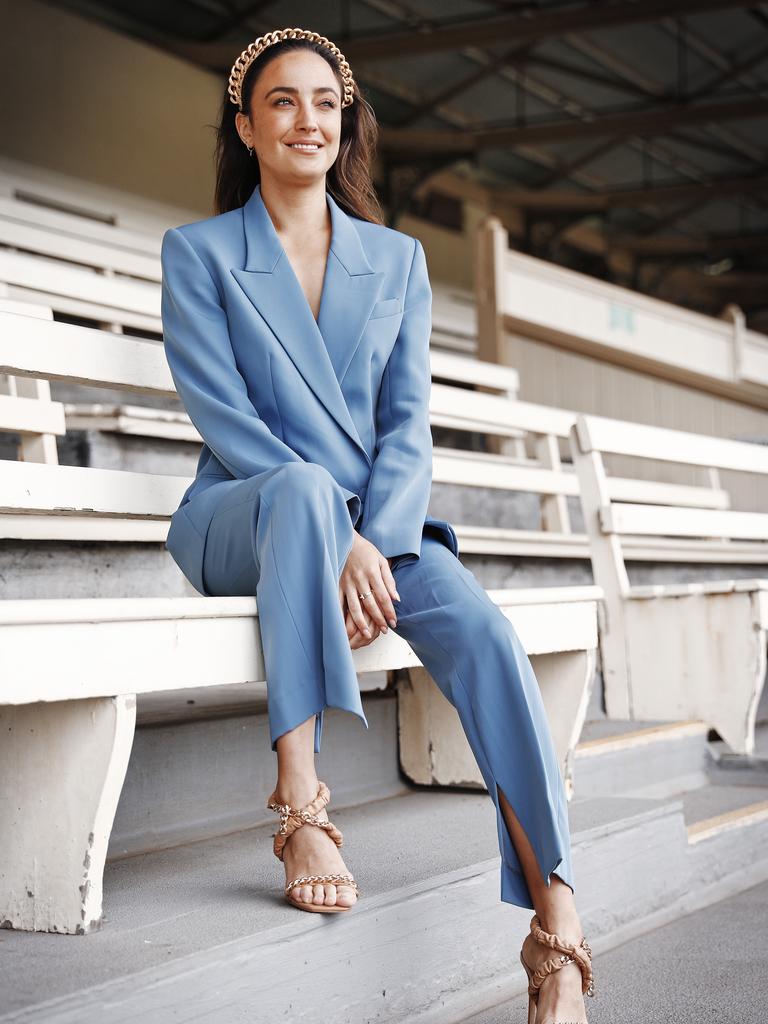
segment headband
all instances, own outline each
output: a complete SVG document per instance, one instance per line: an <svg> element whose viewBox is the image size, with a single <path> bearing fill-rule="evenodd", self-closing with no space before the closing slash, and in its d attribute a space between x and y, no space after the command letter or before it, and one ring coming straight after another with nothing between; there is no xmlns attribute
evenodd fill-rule
<svg viewBox="0 0 768 1024"><path fill-rule="evenodd" d="M229 77L228 91L231 102L242 112L242 84L249 67L260 54L270 46L286 39L305 39L321 44L330 50L338 60L340 73L344 84L344 96L340 107L344 108L353 102L354 94L354 82L349 65L341 51L326 37L310 31L296 28L287 28L271 32L254 40L242 52L233 65Z"/></svg>

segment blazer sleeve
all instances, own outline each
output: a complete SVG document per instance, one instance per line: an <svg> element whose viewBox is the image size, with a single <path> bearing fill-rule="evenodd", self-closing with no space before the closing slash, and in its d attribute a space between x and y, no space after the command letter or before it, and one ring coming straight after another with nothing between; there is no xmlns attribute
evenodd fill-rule
<svg viewBox="0 0 768 1024"><path fill-rule="evenodd" d="M429 412L431 373L429 352L432 295L424 251L419 239L414 239L414 249L407 285L400 331L383 373L376 411L376 452L370 475L359 532L389 558L403 554L420 555L422 533L429 502L432 480L432 441Z"/></svg>
<svg viewBox="0 0 768 1024"><path fill-rule="evenodd" d="M285 463L306 461L272 432L259 415L248 395L246 383L236 364L229 333L228 320L213 279L197 252L180 229L170 228L163 235L161 250L162 284L161 313L165 354L177 392L190 418L206 444L220 462L235 478L244 479ZM360 496L339 484L354 523L360 512Z"/></svg>

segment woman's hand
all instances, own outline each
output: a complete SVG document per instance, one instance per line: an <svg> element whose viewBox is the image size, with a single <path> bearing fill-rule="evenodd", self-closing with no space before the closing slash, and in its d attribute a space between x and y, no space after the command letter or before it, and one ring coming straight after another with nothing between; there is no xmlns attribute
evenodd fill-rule
<svg viewBox="0 0 768 1024"><path fill-rule="evenodd" d="M391 570L389 559L382 555L375 546L355 531L353 545L339 580L339 595L350 645L354 649L367 645L377 638L380 632L387 632L387 623L396 627L396 614L391 599L400 600ZM363 601L357 595L370 593Z"/></svg>

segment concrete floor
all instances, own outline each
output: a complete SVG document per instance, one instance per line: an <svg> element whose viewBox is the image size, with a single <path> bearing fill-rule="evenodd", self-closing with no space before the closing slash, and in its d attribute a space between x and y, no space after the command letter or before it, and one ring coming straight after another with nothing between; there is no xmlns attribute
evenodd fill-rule
<svg viewBox="0 0 768 1024"><path fill-rule="evenodd" d="M643 935L593 959L597 996L585 1000L589 1024L705 1024L765 1024L768 1014L768 883L761 884ZM522 995L514 1000L466 1019L462 1024L508 1024L526 1019L527 995Z"/></svg>

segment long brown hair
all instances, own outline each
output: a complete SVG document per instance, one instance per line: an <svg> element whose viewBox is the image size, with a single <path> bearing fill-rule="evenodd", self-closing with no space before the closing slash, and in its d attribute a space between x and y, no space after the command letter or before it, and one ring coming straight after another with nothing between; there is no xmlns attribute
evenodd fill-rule
<svg viewBox="0 0 768 1024"><path fill-rule="evenodd" d="M341 136L338 156L326 176L326 188L346 212L358 218L376 223L384 223L384 216L374 188L371 171L378 134L378 125L372 108L354 84L354 102L341 110ZM237 110L225 88L219 115L215 156L216 166L215 213L220 214L243 206L260 180L259 164L255 154L250 156L237 131L235 121ZM319 54L328 62L335 74L343 93L343 85L336 55L322 44L305 39L287 39L269 46L249 67L242 85L243 109L248 114L257 79L267 64L286 51L303 48Z"/></svg>

